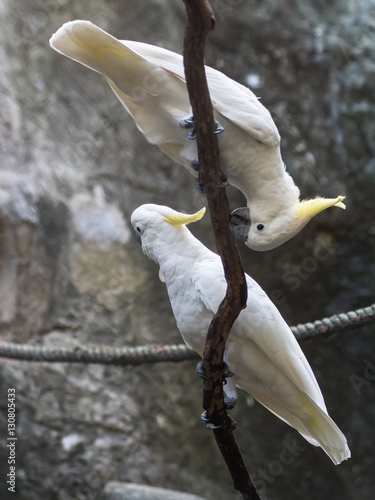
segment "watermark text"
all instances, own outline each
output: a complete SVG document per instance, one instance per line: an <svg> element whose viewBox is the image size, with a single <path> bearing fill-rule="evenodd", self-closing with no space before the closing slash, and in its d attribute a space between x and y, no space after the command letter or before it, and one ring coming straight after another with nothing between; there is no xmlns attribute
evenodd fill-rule
<svg viewBox="0 0 375 500"><path fill-rule="evenodd" d="M15 493L16 481L16 444L17 440L16 433L16 392L14 388L8 388L8 403L7 434L8 461L9 468L6 477L7 481L8 491Z"/></svg>

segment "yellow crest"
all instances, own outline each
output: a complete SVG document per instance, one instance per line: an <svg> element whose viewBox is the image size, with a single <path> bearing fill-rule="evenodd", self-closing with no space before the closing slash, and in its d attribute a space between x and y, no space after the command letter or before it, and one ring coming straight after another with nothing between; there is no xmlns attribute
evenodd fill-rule
<svg viewBox="0 0 375 500"><path fill-rule="evenodd" d="M343 201L345 197L343 196L339 196L333 199L321 198L317 198L303 201L299 202L297 206L298 218L302 219L306 218L310 219L322 211L333 206L336 206L343 209L347 209Z"/></svg>
<svg viewBox="0 0 375 500"><path fill-rule="evenodd" d="M199 220L204 216L206 209L204 206L201 210L191 215L182 213L176 212L169 216L163 216L163 219L170 224L175 226L179 226L188 224Z"/></svg>

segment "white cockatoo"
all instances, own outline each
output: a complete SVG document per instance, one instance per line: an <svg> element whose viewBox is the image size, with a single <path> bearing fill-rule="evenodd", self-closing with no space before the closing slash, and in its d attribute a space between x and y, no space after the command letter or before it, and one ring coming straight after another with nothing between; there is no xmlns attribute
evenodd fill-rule
<svg viewBox="0 0 375 500"><path fill-rule="evenodd" d="M336 465L351 457L346 438L328 414L323 397L315 377L295 337L275 306L257 283L247 275L248 301L246 307L235 321L227 341L224 358L232 374L224 388L227 400L233 404L236 399L236 386L243 389L281 419L296 429L313 445L322 447ZM205 209L193 215L182 214L166 206L147 204L136 209L131 216L131 221L144 253L161 267L159 276L166 284L176 322L186 344L202 356L209 324L225 295L227 286L220 257L208 249L190 233L185 224L201 219Z"/></svg>
<svg viewBox="0 0 375 500"><path fill-rule="evenodd" d="M249 248L261 251L275 248L294 236L318 213L332 206L344 208L343 195L333 199L319 198L299 201L300 191L286 171L280 153L280 136L269 112L249 89L227 77L218 71L206 66L206 74L215 117L219 125L218 132L224 128L224 132L219 135L220 156L223 169L232 185L242 191L246 198L248 206L234 210L231 219L231 228L235 236L243 240ZM103 75L122 104L133 118L138 128L152 144L156 144L165 153L197 176L197 150L196 141L190 140L184 128L189 128L194 122L189 117L192 113L186 86L182 56L163 48L133 41L120 41L88 21L76 20L65 24L50 38L50 45L57 51Z"/></svg>

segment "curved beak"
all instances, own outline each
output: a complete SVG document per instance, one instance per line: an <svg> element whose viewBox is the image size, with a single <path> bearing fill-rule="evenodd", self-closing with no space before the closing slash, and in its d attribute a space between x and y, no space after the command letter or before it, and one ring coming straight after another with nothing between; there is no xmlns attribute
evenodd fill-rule
<svg viewBox="0 0 375 500"><path fill-rule="evenodd" d="M141 235L137 230L136 233L136 238L141 247L142 247L142 240Z"/></svg>
<svg viewBox="0 0 375 500"><path fill-rule="evenodd" d="M248 233L250 228L251 222L250 215L250 211L248 207L242 207L235 210L231 213L229 226L232 233L236 238L246 242L248 238Z"/></svg>

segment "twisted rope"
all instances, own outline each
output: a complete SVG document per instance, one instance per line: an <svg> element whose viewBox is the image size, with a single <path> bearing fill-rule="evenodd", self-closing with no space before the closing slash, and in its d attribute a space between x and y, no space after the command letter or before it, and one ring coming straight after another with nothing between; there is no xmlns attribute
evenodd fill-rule
<svg viewBox="0 0 375 500"><path fill-rule="evenodd" d="M195 352L183 344L178 345L127 347L91 346L76 345L72 347L48 347L16 344L12 343L0 343L0 357L2 357L32 361L93 363L120 365L137 365L149 363L166 362L177 362L192 359L197 359L200 357Z"/></svg>
<svg viewBox="0 0 375 500"><path fill-rule="evenodd" d="M326 318L303 324L299 324L296 326L292 326L291 329L298 341L305 340L318 335L330 335L351 328L358 328L374 322L375 320L375 304L372 304L371 306L339 314Z"/></svg>
<svg viewBox="0 0 375 500"><path fill-rule="evenodd" d="M195 351L184 345L174 345L129 347L89 346L76 345L71 347L48 347L7 343L0 343L0 357L30 361L61 362L94 363L120 365L138 365L147 363L168 362L177 362L199 358ZM312 322L290 327L299 342L316 336L323 335L327 336L351 328L358 328L366 325L375 322L375 303L371 306L340 314Z"/></svg>

